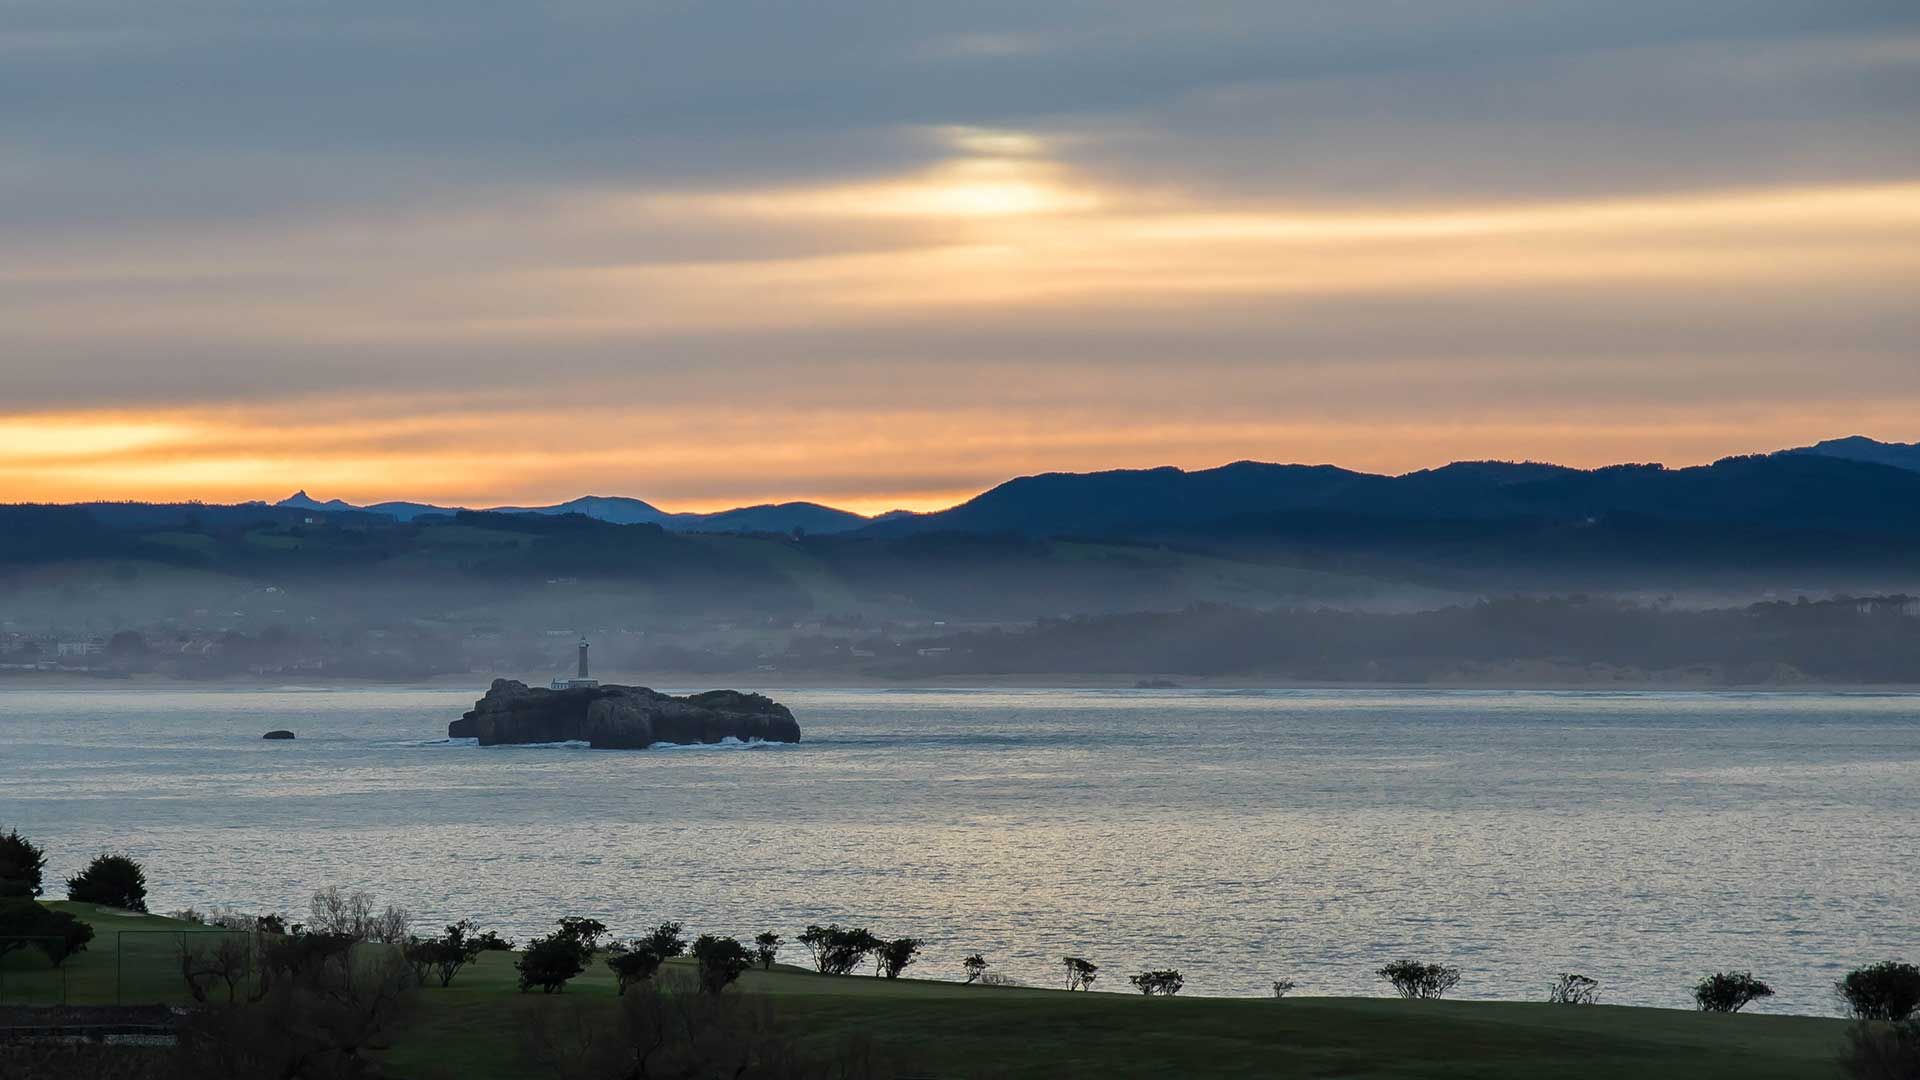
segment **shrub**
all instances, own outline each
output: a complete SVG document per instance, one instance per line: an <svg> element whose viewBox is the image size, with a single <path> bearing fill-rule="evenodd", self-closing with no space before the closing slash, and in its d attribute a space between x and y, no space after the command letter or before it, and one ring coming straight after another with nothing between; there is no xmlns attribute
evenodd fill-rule
<svg viewBox="0 0 1920 1080"><path fill-rule="evenodd" d="M1271 985L1273 998L1282 999L1296 987L1295 981L1288 979L1279 979L1273 981Z"/></svg>
<svg viewBox="0 0 1920 1080"><path fill-rule="evenodd" d="M1439 999L1458 984L1461 976L1459 969L1436 963L1431 964L1402 960L1387 965L1377 971L1379 977L1388 981L1401 998L1426 1000Z"/></svg>
<svg viewBox="0 0 1920 1080"><path fill-rule="evenodd" d="M403 947L403 956L413 967L417 981L424 984L430 974L437 978L441 988L447 987L463 967L476 961L483 950L474 934L470 919L448 925L442 937L431 939L410 939Z"/></svg>
<svg viewBox="0 0 1920 1080"><path fill-rule="evenodd" d="M1177 970L1166 969L1148 971L1129 977L1129 981L1145 996L1173 996L1178 994L1184 984L1182 973Z"/></svg>
<svg viewBox="0 0 1920 1080"><path fill-rule="evenodd" d="M972 983L981 979L985 974L989 964L981 953L977 952L968 956L963 960L962 965L966 975L966 983Z"/></svg>
<svg viewBox="0 0 1920 1080"><path fill-rule="evenodd" d="M145 913L146 885L144 871L138 863L124 855L100 854L82 872L67 881L68 900Z"/></svg>
<svg viewBox="0 0 1920 1080"><path fill-rule="evenodd" d="M1890 1024L1857 1022L1849 1030L1847 1048L1841 1060L1843 1073L1854 1080L1920 1080L1920 1020Z"/></svg>
<svg viewBox="0 0 1920 1080"><path fill-rule="evenodd" d="M703 934L693 942L692 951L697 960L701 990L710 994L719 994L746 970L752 966L753 960L746 948L735 938Z"/></svg>
<svg viewBox="0 0 1920 1080"><path fill-rule="evenodd" d="M769 970L775 961L783 938L777 933L769 931L757 935L755 939L755 957L764 970Z"/></svg>
<svg viewBox="0 0 1920 1080"><path fill-rule="evenodd" d="M34 898L40 896L43 890L44 867L46 859L44 851L14 829L0 836L0 898Z"/></svg>
<svg viewBox="0 0 1920 1080"><path fill-rule="evenodd" d="M30 947L39 949L54 967L60 967L68 957L84 950L95 934L89 924L66 912L49 909L30 899L19 897L0 898L0 958L9 952Z"/></svg>
<svg viewBox="0 0 1920 1080"><path fill-rule="evenodd" d="M1066 989L1070 991L1078 989L1089 990L1097 975L1098 965L1080 957L1067 956L1061 959L1066 971Z"/></svg>
<svg viewBox="0 0 1920 1080"><path fill-rule="evenodd" d="M496 932L490 930L482 933L475 938L475 942L483 952L488 951L511 951L515 948L515 944L512 940L503 938Z"/></svg>
<svg viewBox="0 0 1920 1080"><path fill-rule="evenodd" d="M1906 1021L1920 1008L1920 969L1912 964L1888 961L1855 969L1834 985L1850 1016L1860 1020Z"/></svg>
<svg viewBox="0 0 1920 1080"><path fill-rule="evenodd" d="M1580 974L1561 973L1550 987L1548 1002L1556 1004L1589 1005L1597 1002L1599 983L1595 980Z"/></svg>
<svg viewBox="0 0 1920 1080"><path fill-rule="evenodd" d="M605 964L616 975L617 993L624 996L630 986L652 978L662 965L663 959L647 944L641 944L633 948L623 950L609 957Z"/></svg>
<svg viewBox="0 0 1920 1080"><path fill-rule="evenodd" d="M529 940L516 966L519 973L518 988L523 993L538 986L543 993L550 994L561 991L565 983L582 972L591 953L578 938L562 932L554 933Z"/></svg>
<svg viewBox="0 0 1920 1080"><path fill-rule="evenodd" d="M1707 1012L1735 1013L1752 1001L1775 995L1773 989L1762 981L1753 977L1748 971L1715 973L1701 980L1694 988L1694 996L1698 1010Z"/></svg>
<svg viewBox="0 0 1920 1080"><path fill-rule="evenodd" d="M824 927L810 923L798 939L811 953L817 968L823 974L845 975L851 972L871 953L883 944L864 928L843 928L834 923Z"/></svg>
<svg viewBox="0 0 1920 1080"><path fill-rule="evenodd" d="M921 950L923 942L919 939L908 937L889 941L881 945L877 951L877 973L889 979L896 979L906 967L912 964Z"/></svg>

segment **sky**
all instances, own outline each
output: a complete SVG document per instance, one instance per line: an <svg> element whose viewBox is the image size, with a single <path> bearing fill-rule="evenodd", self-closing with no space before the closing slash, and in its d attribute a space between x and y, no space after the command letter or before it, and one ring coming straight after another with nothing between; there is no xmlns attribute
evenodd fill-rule
<svg viewBox="0 0 1920 1080"><path fill-rule="evenodd" d="M1022 0L1018 2L567 0L501 5L449 0L0 0L0 500L333 498L413 498L477 506L625 494L681 511L804 498L864 511L940 508L1021 473L1259 459L1401 472L1463 459L1694 463L1857 433L1909 442L1920 432L1920 4L1845 0L1344 0Z"/></svg>

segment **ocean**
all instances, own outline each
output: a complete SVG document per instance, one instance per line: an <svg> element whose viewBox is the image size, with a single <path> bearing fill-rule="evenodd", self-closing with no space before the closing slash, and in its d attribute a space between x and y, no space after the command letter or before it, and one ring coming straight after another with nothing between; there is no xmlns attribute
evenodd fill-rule
<svg viewBox="0 0 1920 1080"><path fill-rule="evenodd" d="M1712 970L1749 969L1779 991L1754 1011L1835 1014L1831 982L1858 963L1920 956L1920 697L1902 694L1251 690L777 690L806 733L800 745L595 751L572 745L483 748L443 737L481 689L140 689L0 690L0 828L17 827L48 849L51 884L101 850L128 851L146 865L153 910L225 907L303 915L312 891L335 884L411 909L423 930L463 917L521 938L566 915L594 915L624 934L673 918L697 933L797 935L806 923L835 921L928 942L910 976L959 979L961 957L981 951L996 971L1037 986L1060 982L1060 957L1082 955L1102 966L1096 990L1127 990L1125 975L1152 968L1182 969L1189 995L1263 995L1274 979L1293 979L1297 995L1386 993L1373 969L1403 957L1459 966L1459 998L1540 999L1560 971L1598 978L1604 1003L1689 1007L1691 983ZM285 727L298 741L262 742L263 731Z"/></svg>

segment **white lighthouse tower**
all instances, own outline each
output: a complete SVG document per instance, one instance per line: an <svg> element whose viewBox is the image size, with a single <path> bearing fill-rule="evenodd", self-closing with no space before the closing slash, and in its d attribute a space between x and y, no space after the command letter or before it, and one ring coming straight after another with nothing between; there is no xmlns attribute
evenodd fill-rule
<svg viewBox="0 0 1920 1080"><path fill-rule="evenodd" d="M588 658L589 642L583 637L578 646L577 676L572 678L556 677L550 683L551 689L558 690L598 687L598 680L589 677L589 662Z"/></svg>

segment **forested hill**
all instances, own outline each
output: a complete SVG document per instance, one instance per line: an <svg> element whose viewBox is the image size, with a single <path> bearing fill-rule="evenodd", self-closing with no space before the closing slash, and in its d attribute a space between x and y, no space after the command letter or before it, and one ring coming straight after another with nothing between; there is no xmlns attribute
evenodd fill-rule
<svg viewBox="0 0 1920 1080"><path fill-rule="evenodd" d="M1329 466L1280 465L1246 462L1192 472L1169 468L1077 474L1057 473L1014 479L945 512L900 517L867 527L867 534L902 535L918 532L1011 532L1039 536L1134 536L1199 531L1230 523L1237 531L1263 519L1282 530L1289 519L1368 518L1410 522L1526 521L1572 523L1625 519L1783 531L1818 530L1846 536L1905 536L1920 533L1920 471L1815 453L1785 453L1727 459L1705 466L1671 470L1657 465L1619 465L1589 471L1535 463L1465 462L1399 476L1360 473Z"/></svg>

